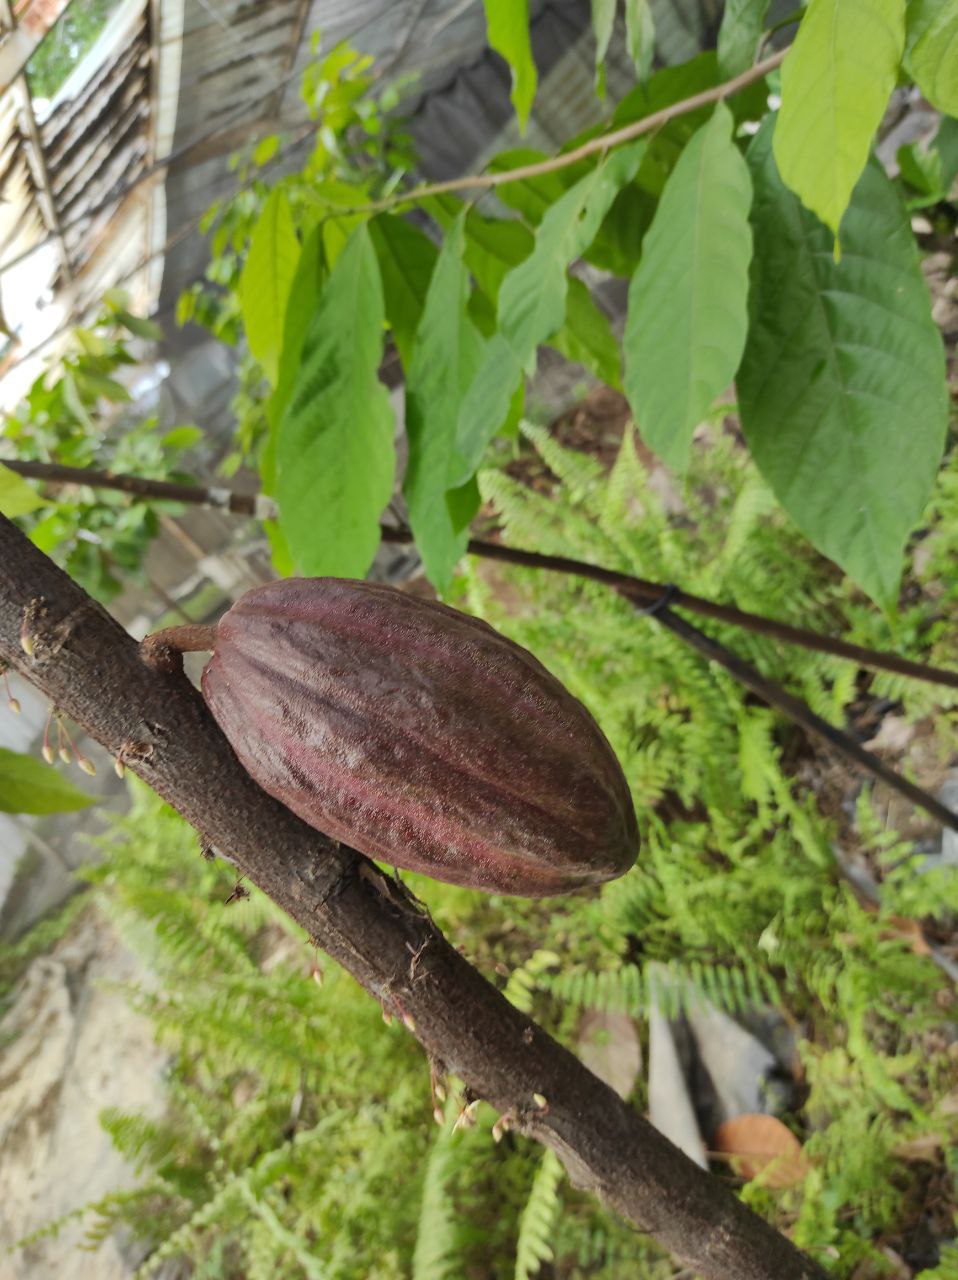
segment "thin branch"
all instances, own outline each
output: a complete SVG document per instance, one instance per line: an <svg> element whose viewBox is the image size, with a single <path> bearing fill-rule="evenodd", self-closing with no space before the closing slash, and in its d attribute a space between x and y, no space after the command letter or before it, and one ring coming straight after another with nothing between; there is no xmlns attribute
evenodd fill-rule
<svg viewBox="0 0 958 1280"><path fill-rule="evenodd" d="M275 503L264 495L238 493L230 489L213 486L205 487L121 473L29 460L0 458L0 464L21 476L53 485L77 485L115 490L141 498L199 505L261 519L276 517Z"/></svg>
<svg viewBox="0 0 958 1280"><path fill-rule="evenodd" d="M131 636L4 518L0 516L0 655L114 755L118 755L296 921L419 1039L429 1055L507 1118L512 1127L558 1152L576 1184L590 1190L707 1280L824 1280L825 1272L738 1200L724 1183L701 1170L527 1016L515 1008L446 941L427 914L405 890L357 854L314 831L259 788L242 768L197 692L179 671L164 672L147 665Z"/></svg>
<svg viewBox="0 0 958 1280"><path fill-rule="evenodd" d="M377 213L438 195L461 191L492 189L505 184L532 178L560 170L658 129L672 120L705 106L721 101L760 80L781 64L787 53L787 49L775 53L730 80L677 102L635 122L589 140L578 147L542 161L498 172L470 175L440 182L424 184L382 200L337 211L337 217L344 213Z"/></svg>
<svg viewBox="0 0 958 1280"><path fill-rule="evenodd" d="M655 611L656 620L682 639L708 660L717 662L765 702L783 713L807 731L821 738L876 777L923 809L948 828L958 831L958 813L949 808L924 789L913 783L863 747L847 734L829 723L815 713L803 702L763 676L748 663L665 607Z"/></svg>
<svg viewBox="0 0 958 1280"><path fill-rule="evenodd" d="M787 643L854 661L860 665L958 689L958 673L909 659L891 652L869 648L717 602L662 584L571 558L547 555L474 538L467 546L470 554L528 567L577 576L605 584L648 605L668 598L671 604L706 617ZM276 518L277 509L273 500L261 494L241 494L225 488L183 484L42 462L3 459L1 463L20 475L53 484L78 484L115 489L140 497L196 504L260 519ZM408 544L415 540L409 527L388 525L380 529L384 542Z"/></svg>

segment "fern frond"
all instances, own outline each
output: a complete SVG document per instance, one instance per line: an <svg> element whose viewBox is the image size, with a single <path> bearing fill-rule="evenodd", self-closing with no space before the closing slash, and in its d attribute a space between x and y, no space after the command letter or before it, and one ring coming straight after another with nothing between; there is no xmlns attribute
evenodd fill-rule
<svg viewBox="0 0 958 1280"><path fill-rule="evenodd" d="M553 1259L553 1241L560 1200L559 1192L563 1174L561 1160L548 1148L542 1156L529 1196L520 1218L516 1253L515 1280L529 1280L537 1274L542 1264Z"/></svg>

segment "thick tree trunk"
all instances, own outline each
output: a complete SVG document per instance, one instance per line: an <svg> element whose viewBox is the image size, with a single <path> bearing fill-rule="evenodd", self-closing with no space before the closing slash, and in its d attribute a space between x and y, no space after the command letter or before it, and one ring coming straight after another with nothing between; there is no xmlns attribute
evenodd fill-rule
<svg viewBox="0 0 958 1280"><path fill-rule="evenodd" d="M404 1020L432 1058L508 1118L513 1127L558 1152L576 1185L589 1189L706 1280L809 1280L826 1274L747 1208L718 1180L699 1169L573 1056L503 998L446 940L407 893L356 853L324 838L259 789L240 765L194 689L180 671L160 672L145 664L136 644L108 614L33 546L10 522L0 516L0 657L39 687L53 703L143 778L246 876L271 897L391 1012Z"/></svg>

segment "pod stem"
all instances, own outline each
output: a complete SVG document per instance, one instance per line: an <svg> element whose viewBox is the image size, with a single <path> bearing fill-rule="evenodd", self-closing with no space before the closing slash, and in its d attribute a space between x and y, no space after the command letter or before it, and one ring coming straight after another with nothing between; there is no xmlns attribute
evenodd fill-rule
<svg viewBox="0 0 958 1280"><path fill-rule="evenodd" d="M146 636L140 644L140 652L147 664L161 671L182 670L182 654L186 652L209 651L214 650L216 635L216 625L188 624L164 629Z"/></svg>

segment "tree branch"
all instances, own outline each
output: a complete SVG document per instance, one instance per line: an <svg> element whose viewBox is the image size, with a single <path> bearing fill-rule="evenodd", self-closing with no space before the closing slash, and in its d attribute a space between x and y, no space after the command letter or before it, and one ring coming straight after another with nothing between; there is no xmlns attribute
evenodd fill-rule
<svg viewBox="0 0 958 1280"><path fill-rule="evenodd" d="M576 148L539 162L497 172L479 174L422 185L375 202L342 210L346 214L368 213L373 214L438 195L460 191L487 190L516 181L525 180L560 170L592 156L656 130L676 118L729 97L762 78L781 64L787 53L786 49L771 55L730 80L670 105L646 117L608 133L598 135Z"/></svg>
<svg viewBox="0 0 958 1280"><path fill-rule="evenodd" d="M861 665L958 689L958 673L909 659L887 651L872 649L710 600L682 590L575 559L539 553L474 538L468 544L468 553L514 564L582 577L605 584L649 605L668 598L671 605L787 643L854 661ZM51 463L2 458L2 465L22 476L53 484L77 484L115 489L146 499L152 498L202 505L260 519L276 518L278 512L273 499L261 494L241 494L226 488L184 484ZM385 542L407 544L415 541L411 530L404 526L383 525L380 533Z"/></svg>
<svg viewBox="0 0 958 1280"><path fill-rule="evenodd" d="M576 1185L589 1189L707 1280L823 1280L826 1273L739 1201L727 1187L692 1163L574 1057L513 1006L449 944L409 894L357 854L315 832L257 787L236 759L197 692L179 672L164 673L147 666L131 636L4 518L0 516L0 655L113 754L126 753L127 764L279 905L388 1009L403 1019L431 1056L509 1119L513 1127L558 1152Z"/></svg>

